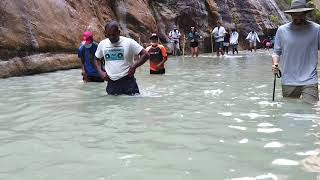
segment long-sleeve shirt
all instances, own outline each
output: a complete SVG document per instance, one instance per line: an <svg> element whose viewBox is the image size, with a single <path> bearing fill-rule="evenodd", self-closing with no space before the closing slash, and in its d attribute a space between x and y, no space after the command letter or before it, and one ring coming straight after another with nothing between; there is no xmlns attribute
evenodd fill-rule
<svg viewBox="0 0 320 180"><path fill-rule="evenodd" d="M239 34L236 32L232 32L231 35L230 40L230 44L238 44L238 42Z"/></svg>
<svg viewBox="0 0 320 180"><path fill-rule="evenodd" d="M252 33L251 31L246 38L248 40L250 40L248 41L253 43L257 41L260 42L260 40L257 33L255 32Z"/></svg>
<svg viewBox="0 0 320 180"><path fill-rule="evenodd" d="M226 31L224 27L220 26L221 27L215 27L212 32L212 34L214 37L216 42L223 42L224 40L224 38Z"/></svg>
<svg viewBox="0 0 320 180"><path fill-rule="evenodd" d="M276 34L274 48L274 55L280 56L280 63L282 71L282 85L291 85L296 86L309 85L318 83L317 71L318 59L318 51L320 48L320 25L310 21L306 21L308 22L304 25L300 26L295 25L291 22L286 24L279 27Z"/></svg>

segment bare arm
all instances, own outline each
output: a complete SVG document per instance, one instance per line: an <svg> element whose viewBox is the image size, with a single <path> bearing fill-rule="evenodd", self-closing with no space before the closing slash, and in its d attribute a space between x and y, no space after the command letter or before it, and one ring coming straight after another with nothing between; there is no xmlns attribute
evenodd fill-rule
<svg viewBox="0 0 320 180"><path fill-rule="evenodd" d="M83 63L81 63L81 68L82 70L81 75L83 76L83 80L84 82L88 82L88 78L87 74L85 70L85 68Z"/></svg>
<svg viewBox="0 0 320 180"><path fill-rule="evenodd" d="M133 76L135 72L136 68L137 68L145 63L150 57L149 53L144 49L143 48L139 54L140 57L139 60L135 61L134 62L132 66L130 68L128 74L129 76Z"/></svg>
<svg viewBox="0 0 320 180"><path fill-rule="evenodd" d="M162 61L157 65L160 66L166 62L168 58L169 57L165 56Z"/></svg>
<svg viewBox="0 0 320 180"><path fill-rule="evenodd" d="M81 72L82 70L81 74L83 77L83 81L86 82L88 81L88 77L85 69L85 61L84 57L83 48L81 51L81 46L78 50L78 57L80 58L81 62Z"/></svg>
<svg viewBox="0 0 320 180"><path fill-rule="evenodd" d="M272 57L272 70L274 74L277 74L279 72L279 68L278 64L279 66L280 56L274 54Z"/></svg>
<svg viewBox="0 0 320 180"><path fill-rule="evenodd" d="M109 79L109 78L106 72L101 69L102 65L101 67L101 63L103 59L98 59L96 56L94 59L94 63L95 67L98 72L100 76L103 80L108 81Z"/></svg>
<svg viewBox="0 0 320 180"><path fill-rule="evenodd" d="M166 50L162 45L161 47L161 53L163 57L162 61L156 66L160 67L161 66L167 61L168 57L166 51Z"/></svg>

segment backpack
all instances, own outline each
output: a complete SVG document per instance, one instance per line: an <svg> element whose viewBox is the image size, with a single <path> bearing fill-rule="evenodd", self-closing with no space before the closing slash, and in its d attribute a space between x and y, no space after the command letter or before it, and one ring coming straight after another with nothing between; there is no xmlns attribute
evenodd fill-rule
<svg viewBox="0 0 320 180"><path fill-rule="evenodd" d="M95 50L98 48L93 48L94 46L96 47L99 45L95 42L93 42L92 44L92 48L91 46L89 50L90 51L89 56L89 63L95 67L94 62L95 54ZM80 53L79 54L81 55L80 58L82 62L83 66L85 63L85 47L83 44L79 49ZM104 64L105 64L103 60L101 63L101 68L104 69Z"/></svg>

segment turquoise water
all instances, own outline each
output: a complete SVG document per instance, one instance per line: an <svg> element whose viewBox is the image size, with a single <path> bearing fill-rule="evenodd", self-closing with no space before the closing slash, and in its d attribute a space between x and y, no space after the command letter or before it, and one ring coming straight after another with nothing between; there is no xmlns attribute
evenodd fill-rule
<svg viewBox="0 0 320 180"><path fill-rule="evenodd" d="M137 70L136 77L142 94L136 97L120 96L116 97L105 95L105 84L89 83L85 84L81 81L80 70L59 71L54 73L23 77L17 77L0 80L0 179L11 180L120 180L128 179L143 180L178 180L277 179L311 180L316 178L318 174L309 172L301 161L311 154L318 154L318 125L319 117L317 109L298 100L282 100L279 82L277 86L276 102L271 102L273 82L270 64L270 55L264 52L247 54L243 52L239 56L213 57L205 55L196 59L189 58L170 58L167 64L167 74L162 76L149 75L147 64Z"/></svg>

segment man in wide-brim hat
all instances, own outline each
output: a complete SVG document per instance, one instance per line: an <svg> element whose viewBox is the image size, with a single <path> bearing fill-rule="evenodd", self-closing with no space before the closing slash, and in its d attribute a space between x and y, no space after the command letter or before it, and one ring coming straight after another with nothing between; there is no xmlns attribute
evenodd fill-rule
<svg viewBox="0 0 320 180"><path fill-rule="evenodd" d="M284 12L292 16L292 21L279 27L276 34L274 47L274 51L272 57L272 70L275 75L278 73L281 66L282 74L282 93L283 97L296 98L302 98L305 102L313 104L319 101L317 68L318 60L318 51L320 47L320 25L306 20L306 14L314 9L308 7L305 0L293 0L290 9ZM280 61L280 68L278 65Z"/></svg>

